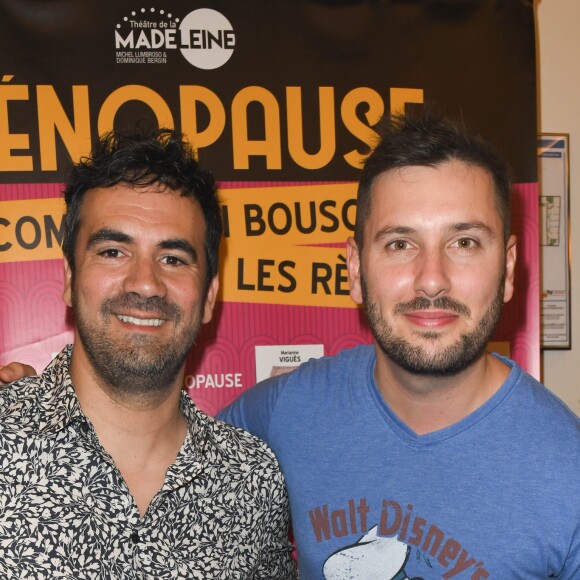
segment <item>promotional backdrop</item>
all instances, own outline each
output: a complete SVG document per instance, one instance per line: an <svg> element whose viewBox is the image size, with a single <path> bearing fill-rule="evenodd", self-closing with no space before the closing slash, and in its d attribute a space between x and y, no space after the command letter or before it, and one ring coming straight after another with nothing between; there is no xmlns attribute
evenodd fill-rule
<svg viewBox="0 0 580 580"><path fill-rule="evenodd" d="M344 243L354 228L356 183L361 163L374 143L375 126L383 114L428 104L464 120L465 124L494 142L508 159L516 175L513 228L519 239L516 297L505 310L494 341L534 375L539 376L538 264L534 18L532 0L217 0L201 2L121 0L114 2L55 0L49 3L0 1L0 363L19 359L42 369L72 336L72 321L61 300L63 279L61 251L63 206L60 195L67 166L89 152L91 139L112 128L125 129L140 123L178 128L194 144L202 165L212 170L220 181L225 233L222 255L220 300L213 321L205 327L188 363L186 387L200 407L212 414L260 378L288 370L311 356L321 356L371 339L360 312L348 297Z"/></svg>

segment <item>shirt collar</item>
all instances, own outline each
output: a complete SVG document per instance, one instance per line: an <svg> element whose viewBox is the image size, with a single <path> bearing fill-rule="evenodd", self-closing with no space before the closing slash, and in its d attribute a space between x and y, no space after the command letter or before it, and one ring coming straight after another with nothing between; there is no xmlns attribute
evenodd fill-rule
<svg viewBox="0 0 580 580"><path fill-rule="evenodd" d="M73 388L69 372L72 349L72 345L69 344L54 358L41 375L44 384L50 386L41 395L42 403L41 408L45 411L39 422L39 436L50 436L65 428L74 422L86 422L87 420L81 409L79 401Z"/></svg>
<svg viewBox="0 0 580 580"><path fill-rule="evenodd" d="M73 345L69 344L53 359L42 374L43 384L49 386L41 395L41 407L44 411L39 423L39 435L46 437L53 436L73 423L88 424L88 420L82 411L80 404L73 387L69 371ZM211 435L211 425L212 419L199 410L185 391L181 391L180 409L187 422L187 435L175 463L172 467L174 477L181 480L199 469L204 453L207 449L208 439ZM197 465L198 469L191 469Z"/></svg>
<svg viewBox="0 0 580 580"><path fill-rule="evenodd" d="M183 444L174 462L167 471L164 489L179 487L189 482L207 467L209 458L207 454L212 455L213 445L211 445L209 424L212 420L197 408L187 393L182 390L180 401L180 409L187 422L187 434Z"/></svg>

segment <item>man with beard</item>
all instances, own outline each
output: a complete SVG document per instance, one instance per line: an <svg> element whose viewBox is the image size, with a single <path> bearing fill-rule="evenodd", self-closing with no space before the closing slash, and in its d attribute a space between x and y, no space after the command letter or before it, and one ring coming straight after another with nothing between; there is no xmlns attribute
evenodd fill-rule
<svg viewBox="0 0 580 580"><path fill-rule="evenodd" d="M288 487L301 576L310 580L437 578L580 579L580 421L564 404L511 360L485 352L504 303L513 298L516 243L510 232L510 179L503 161L490 145L449 121L428 114L421 118L395 117L385 124L378 145L365 164L358 192L356 235L346 243L351 297L363 307L374 336L374 345L345 350L336 356L305 363L295 372L268 380L244 394L219 416L265 439L278 457Z"/></svg>
<svg viewBox="0 0 580 580"><path fill-rule="evenodd" d="M65 287L63 299L72 308L76 323L74 343L63 350L41 375L14 382L0 392L0 577L5 578L107 578L291 579L295 573L288 540L288 504L283 479L271 451L255 437L207 417L197 409L182 390L185 360L202 324L210 321L218 289L217 266L221 230L220 211L213 177L199 167L189 146L174 132L161 130L132 135L108 134L95 145L91 156L73 167L64 192L67 209L64 223Z"/></svg>
<svg viewBox="0 0 580 580"><path fill-rule="evenodd" d="M510 235L510 179L504 163L490 145L447 120L427 115L418 119L397 116L384 125L378 145L365 163L359 188L355 236L346 244L351 297L363 307L375 338L374 345L361 346L324 359L308 362L292 373L268 380L248 391L219 416L263 438L277 454L288 488L301 577L307 580L511 579L580 579L580 422L575 415L512 360L485 352L504 303L512 298L516 255L515 238Z"/></svg>

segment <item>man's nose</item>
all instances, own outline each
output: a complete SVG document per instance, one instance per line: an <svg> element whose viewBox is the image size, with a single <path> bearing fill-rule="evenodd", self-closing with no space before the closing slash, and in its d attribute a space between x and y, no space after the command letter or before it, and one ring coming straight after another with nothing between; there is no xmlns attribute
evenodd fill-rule
<svg viewBox="0 0 580 580"><path fill-rule="evenodd" d="M421 252L416 261L415 286L415 292L428 298L432 299L449 292L450 288L450 282L449 271L450 265L446 256L440 248L424 248Z"/></svg>
<svg viewBox="0 0 580 580"><path fill-rule="evenodd" d="M149 258L144 257L142 258L135 258L130 265L128 273L124 280L123 286L125 293L134 293L144 298L148 298L156 296L160 297L164 297L166 293L166 287L162 277L160 266L156 261Z"/></svg>

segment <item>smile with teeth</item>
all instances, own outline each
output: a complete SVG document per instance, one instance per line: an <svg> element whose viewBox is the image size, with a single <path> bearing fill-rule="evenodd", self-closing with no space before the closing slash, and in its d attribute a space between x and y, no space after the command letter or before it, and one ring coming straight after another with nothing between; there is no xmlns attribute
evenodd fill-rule
<svg viewBox="0 0 580 580"><path fill-rule="evenodd" d="M116 316L120 321L141 326L161 326L165 321L165 320L153 318L145 319L136 318L131 316L118 314Z"/></svg>

